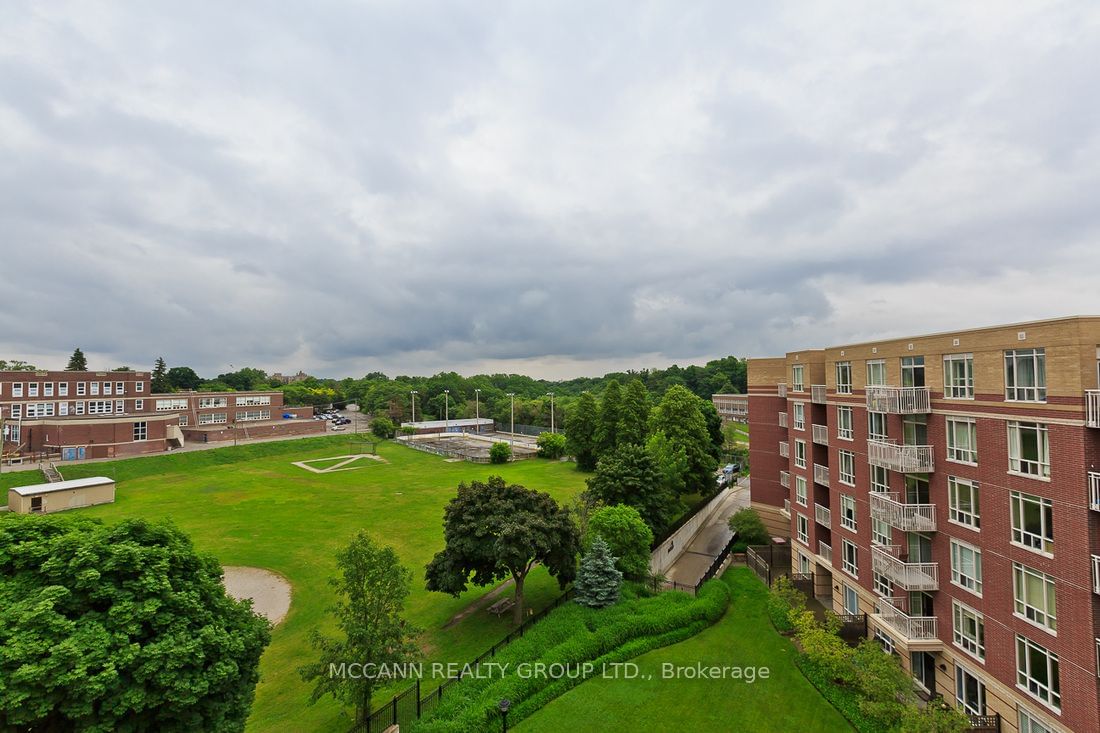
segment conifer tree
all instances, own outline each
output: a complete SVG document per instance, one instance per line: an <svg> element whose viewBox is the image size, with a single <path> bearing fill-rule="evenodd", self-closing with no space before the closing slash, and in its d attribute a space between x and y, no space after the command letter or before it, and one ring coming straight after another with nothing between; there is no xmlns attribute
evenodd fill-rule
<svg viewBox="0 0 1100 733"><path fill-rule="evenodd" d="M88 371L87 362L84 354L79 347L74 350L65 369L67 371Z"/></svg>
<svg viewBox="0 0 1100 733"><path fill-rule="evenodd" d="M600 405L596 438L597 446L597 455L601 456L613 450L617 444L618 427L622 405L622 392L620 384L617 379L610 379L604 391Z"/></svg>
<svg viewBox="0 0 1100 733"><path fill-rule="evenodd" d="M612 605L618 601L622 579L622 574L615 566L616 559L612 555L608 545L601 537L595 536L590 548L581 561L577 576L574 582L575 601L579 604L592 608L602 608Z"/></svg>
<svg viewBox="0 0 1100 733"><path fill-rule="evenodd" d="M596 467L597 462L596 437L598 415L596 401L592 394L584 392L580 396L570 412L565 428L567 440L567 451L575 457L578 469L584 471L593 471Z"/></svg>
<svg viewBox="0 0 1100 733"><path fill-rule="evenodd" d="M623 393L617 429L616 441L618 446L629 444L636 445L644 445L648 437L648 425L650 410L648 390L640 379L634 379L627 386Z"/></svg>

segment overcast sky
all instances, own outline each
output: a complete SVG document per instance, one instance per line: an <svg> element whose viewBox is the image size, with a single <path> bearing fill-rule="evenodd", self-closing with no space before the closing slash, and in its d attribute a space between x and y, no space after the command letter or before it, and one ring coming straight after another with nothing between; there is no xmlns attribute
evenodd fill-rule
<svg viewBox="0 0 1100 733"><path fill-rule="evenodd" d="M245 365L328 375L510 371L553 377L704 360L726 354L757 356L873 338L1100 311L1100 3L1093 2L825 2L566 3L0 2L0 356L61 367L74 346L82 346L94 367L149 367L157 354L208 375Z"/></svg>

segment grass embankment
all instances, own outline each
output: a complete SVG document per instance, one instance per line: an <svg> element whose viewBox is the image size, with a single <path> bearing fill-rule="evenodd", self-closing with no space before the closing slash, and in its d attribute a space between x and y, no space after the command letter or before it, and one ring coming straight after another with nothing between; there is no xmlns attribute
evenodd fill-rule
<svg viewBox="0 0 1100 733"><path fill-rule="evenodd" d="M796 668L797 652L789 640L776 633L767 616L767 590L747 568L732 568L721 579L731 589L730 609L718 623L686 641L644 654L633 661L640 666L637 680L594 678L554 700L517 727L517 733L603 733L607 731L662 730L706 731L738 730L756 733L785 733L789 731L850 732L853 728L817 691ZM666 663L679 670L701 665L768 667L769 677L751 682L728 679L666 679L663 674Z"/></svg>

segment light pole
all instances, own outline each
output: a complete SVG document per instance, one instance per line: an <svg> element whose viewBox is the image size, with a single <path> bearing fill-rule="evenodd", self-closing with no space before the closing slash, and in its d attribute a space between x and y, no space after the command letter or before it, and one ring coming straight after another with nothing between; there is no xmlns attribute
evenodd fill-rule
<svg viewBox="0 0 1100 733"><path fill-rule="evenodd" d="M475 415L476 431L479 435L481 433L481 429L479 417L479 399L480 389L475 389Z"/></svg>
<svg viewBox="0 0 1100 733"><path fill-rule="evenodd" d="M554 433L555 431L554 400L554 392L549 392L548 395L551 399L551 432Z"/></svg>
<svg viewBox="0 0 1100 733"><path fill-rule="evenodd" d="M415 423L415 406L416 396L419 392L416 390L412 390L410 391L412 402L412 417L411 422Z"/></svg>
<svg viewBox="0 0 1100 733"><path fill-rule="evenodd" d="M499 702L498 707L502 716L502 729L503 733L507 733L507 714L511 704L508 699L503 699Z"/></svg>
<svg viewBox="0 0 1100 733"><path fill-rule="evenodd" d="M510 445L514 445L514 399L515 393L507 393L507 396L509 396L511 401L511 418L510 441Z"/></svg>
<svg viewBox="0 0 1100 733"><path fill-rule="evenodd" d="M449 432L449 389L444 389L445 401L445 432Z"/></svg>

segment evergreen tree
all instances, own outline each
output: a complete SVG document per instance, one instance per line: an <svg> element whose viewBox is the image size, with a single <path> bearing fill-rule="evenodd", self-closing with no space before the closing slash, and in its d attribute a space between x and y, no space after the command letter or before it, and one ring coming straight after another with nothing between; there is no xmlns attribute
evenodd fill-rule
<svg viewBox="0 0 1100 733"><path fill-rule="evenodd" d="M589 550L583 557L574 583L575 601L579 604L592 608L602 608L615 604L619 599L622 574L615 566L616 559L612 556L609 546L601 537L596 536Z"/></svg>
<svg viewBox="0 0 1100 733"><path fill-rule="evenodd" d="M709 492L714 486L713 473L718 463L712 452L713 444L702 409L703 401L681 385L675 385L667 391L659 404L654 408L651 420L651 431L663 433L674 447L683 449L688 465L685 477L687 492Z"/></svg>
<svg viewBox="0 0 1100 733"><path fill-rule="evenodd" d="M595 398L588 392L583 392L570 412L565 428L568 452L575 457L578 469L585 471L591 471L596 468L597 460L597 452L596 437L598 414Z"/></svg>
<svg viewBox="0 0 1100 733"><path fill-rule="evenodd" d="M74 350L65 369L67 371L87 371L88 369L87 362L84 354L79 347Z"/></svg>
<svg viewBox="0 0 1100 733"><path fill-rule="evenodd" d="M642 381L637 378L628 383L623 395L617 430L617 445L629 444L638 445L644 445L648 437L648 423L650 412L648 391Z"/></svg>
<svg viewBox="0 0 1100 733"><path fill-rule="evenodd" d="M602 455L614 449L618 441L618 427L622 405L622 393L620 384L617 379L611 379L607 384L601 399L596 439L597 445L597 455Z"/></svg>
<svg viewBox="0 0 1100 733"><path fill-rule="evenodd" d="M154 393L164 393L171 392L172 388L167 376L168 369L165 361L163 357L157 357L154 368L151 374L151 391Z"/></svg>

